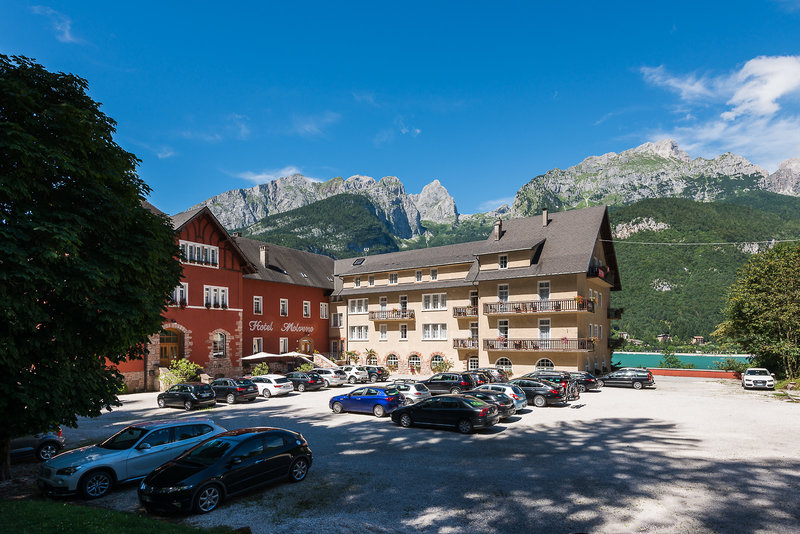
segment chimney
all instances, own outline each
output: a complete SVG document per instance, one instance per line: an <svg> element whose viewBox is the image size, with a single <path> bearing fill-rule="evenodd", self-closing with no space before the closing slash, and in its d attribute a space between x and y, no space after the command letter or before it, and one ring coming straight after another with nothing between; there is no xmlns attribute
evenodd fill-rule
<svg viewBox="0 0 800 534"><path fill-rule="evenodd" d="M548 217L548 210L547 208L543 208L542 213L542 225L543 227L547 227L549 222Z"/></svg>
<svg viewBox="0 0 800 534"><path fill-rule="evenodd" d="M494 231L493 235L495 241L500 240L502 233L502 221L499 217L495 222L494 227Z"/></svg>
<svg viewBox="0 0 800 534"><path fill-rule="evenodd" d="M269 245L261 245L259 249L260 253L260 259L261 263L264 267L268 267L269 263Z"/></svg>

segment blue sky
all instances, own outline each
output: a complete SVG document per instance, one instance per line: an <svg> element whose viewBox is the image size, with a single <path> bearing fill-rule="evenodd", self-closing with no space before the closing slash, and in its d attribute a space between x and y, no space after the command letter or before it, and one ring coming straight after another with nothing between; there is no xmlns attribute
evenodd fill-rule
<svg viewBox="0 0 800 534"><path fill-rule="evenodd" d="M150 200L167 213L176 213L215 194L297 172L320 180L357 174L375 177L399 176L410 193L418 193L425 184L438 178L454 197L461 213L483 212L511 199L518 188L540 173L578 163L586 156L620 151L661 138L674 138L693 157L735 152L774 172L780 161L800 155L800 0L753 2L399 2L236 2L26 2L7 0L0 5L0 53L31 56L51 70L70 72L88 79L91 95L118 124L117 142L143 160L138 172L154 188Z"/></svg>

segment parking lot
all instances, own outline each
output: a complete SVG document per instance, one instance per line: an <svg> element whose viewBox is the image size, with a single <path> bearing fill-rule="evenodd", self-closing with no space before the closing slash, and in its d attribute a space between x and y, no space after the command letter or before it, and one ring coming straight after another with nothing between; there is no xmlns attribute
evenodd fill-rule
<svg viewBox="0 0 800 534"><path fill-rule="evenodd" d="M583 394L579 400L563 407L531 408L489 429L470 435L429 428L400 428L386 418L352 414L334 415L328 408L329 397L351 389L344 387L305 393L186 413L178 409L157 409L155 393L126 395L123 406L94 420L81 420L79 429L65 429L68 445L107 436L130 423L144 419L208 417L228 429L249 426L276 426L303 432L315 455L309 478L298 484L282 483L235 498L208 515L187 517L184 522L200 526L249 526L253 532L295 531L462 532L797 532L800 522L800 445L799 404L781 401L767 392L743 391L735 381L657 377L657 389L608 388ZM135 484L128 484L92 505L139 512Z"/></svg>

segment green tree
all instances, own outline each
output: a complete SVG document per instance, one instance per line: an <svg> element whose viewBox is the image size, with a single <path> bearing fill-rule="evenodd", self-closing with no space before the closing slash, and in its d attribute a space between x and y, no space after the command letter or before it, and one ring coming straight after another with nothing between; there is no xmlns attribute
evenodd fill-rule
<svg viewBox="0 0 800 534"><path fill-rule="evenodd" d="M9 477L9 439L59 425L77 426L77 416L98 416L102 409L117 405L123 378L112 364L144 356L148 335L160 331L166 296L181 278L174 232L168 218L143 207L144 196L151 190L136 174L137 158L114 143L115 122L100 111L99 105L86 94L87 81L71 74L50 72L28 58L0 55L0 300L0 386L4 392L0 400L0 480Z"/></svg>
<svg viewBox="0 0 800 534"><path fill-rule="evenodd" d="M251 374L254 376L265 375L269 374L269 364L266 362L261 362L254 367Z"/></svg>
<svg viewBox="0 0 800 534"><path fill-rule="evenodd" d="M779 245L752 257L739 272L737 280L731 288L724 320L714 332L713 336L728 338L740 344L746 351L755 355L755 363L771 369L779 369L786 377L796 377L800 368L800 243Z"/></svg>
<svg viewBox="0 0 800 534"><path fill-rule="evenodd" d="M198 379L200 373L204 368L184 358L180 358L172 361L167 372L160 376L160 380L166 389L178 383L194 381Z"/></svg>

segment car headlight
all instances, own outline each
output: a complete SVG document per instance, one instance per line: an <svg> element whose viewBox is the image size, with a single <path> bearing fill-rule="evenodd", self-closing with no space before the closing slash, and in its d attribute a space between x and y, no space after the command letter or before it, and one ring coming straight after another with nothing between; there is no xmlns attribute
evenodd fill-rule
<svg viewBox="0 0 800 534"><path fill-rule="evenodd" d="M175 493L191 489L193 488L193 485L185 485L183 486L178 486L158 488L154 488L154 493L160 493L164 494Z"/></svg>
<svg viewBox="0 0 800 534"><path fill-rule="evenodd" d="M57 475L65 476L69 476L73 474L79 470L84 466L80 465L77 465L59 469L56 472Z"/></svg>

